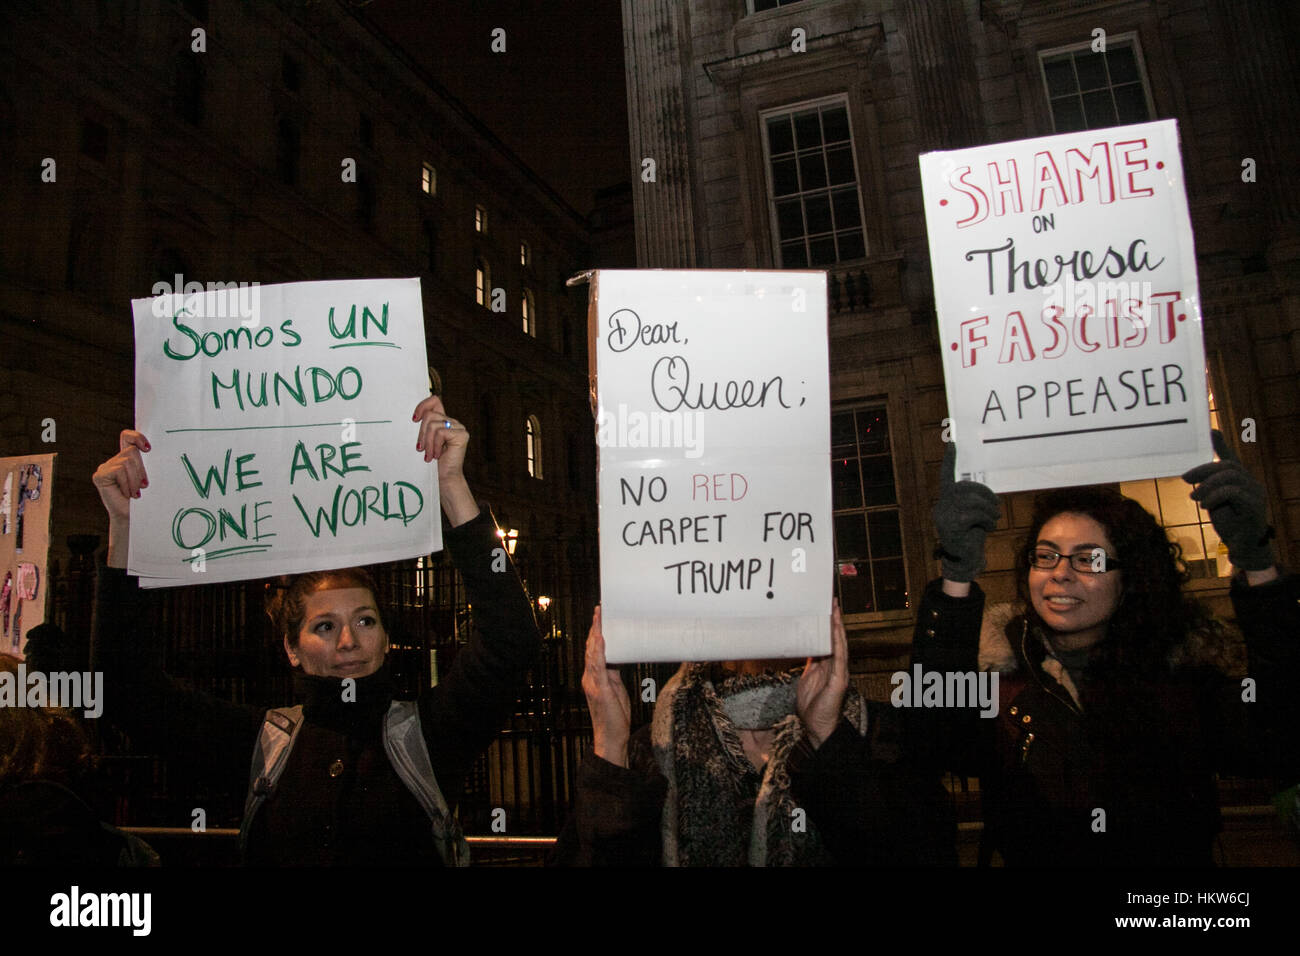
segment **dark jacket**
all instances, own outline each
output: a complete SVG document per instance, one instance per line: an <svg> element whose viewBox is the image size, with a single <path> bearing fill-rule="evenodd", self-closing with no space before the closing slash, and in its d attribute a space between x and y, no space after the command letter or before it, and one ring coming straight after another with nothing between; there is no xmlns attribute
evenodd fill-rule
<svg viewBox="0 0 1300 956"><path fill-rule="evenodd" d="M805 738L790 755L789 768L792 794L838 866L952 864L955 829L941 789L902 761L900 722L892 709L868 701L867 735L863 737L846 721L815 751ZM550 865L609 866L659 866L662 859L661 827L667 784L654 758L648 724L630 737L627 769L589 753L580 766L575 808L558 840ZM756 799L760 776L756 771L742 781L750 804Z"/></svg>
<svg viewBox="0 0 1300 956"><path fill-rule="evenodd" d="M356 682L356 703L342 703L341 680L298 676L294 687L303 703L305 724L274 795L259 810L249 842L248 862L271 864L438 864L426 815L387 761L381 736L381 720L392 695L386 667ZM513 567L494 572L494 553L501 545L487 510L471 521L446 532L446 541L473 607L478 636L459 652L454 665L441 682L419 696L420 720L437 782L449 806L456 805L474 760L489 745L513 709L519 685L538 652L541 640L528 602ZM141 743L166 756L204 755L210 773L220 780L247 780L253 747L267 709L235 704L181 686L162 672L135 628L142 596L135 580L120 570L100 567L93 633L97 667L105 672L105 715Z"/></svg>
<svg viewBox="0 0 1300 956"><path fill-rule="evenodd" d="M980 776L985 830L983 851L997 850L1010 865L1208 865L1219 822L1215 773L1259 776L1280 773L1289 784L1300 774L1296 751L1297 699L1300 694L1300 579L1294 577L1252 588L1234 583L1231 595L1247 645L1256 701L1245 703L1243 684L1210 667L1186 664L1146 679L1106 668L1103 646L1096 667L1078 676L1079 703L1045 668L1046 651L1042 640L1019 615L1005 629L1016 667L1000 675L998 716L982 720L974 708L916 708L908 711L909 751L936 772L947 770ZM962 600L944 595L937 580L924 591L914 636L913 663L927 672L974 672L978 667L984 595L977 585Z"/></svg>

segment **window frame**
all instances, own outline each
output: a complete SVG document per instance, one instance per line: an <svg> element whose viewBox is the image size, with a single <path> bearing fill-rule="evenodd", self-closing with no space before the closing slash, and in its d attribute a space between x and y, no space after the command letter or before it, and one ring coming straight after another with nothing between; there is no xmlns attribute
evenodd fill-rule
<svg viewBox="0 0 1300 956"><path fill-rule="evenodd" d="M492 290L491 279L491 268L486 258L478 254L475 258L475 291L476 303L480 306L490 310Z"/></svg>
<svg viewBox="0 0 1300 956"><path fill-rule="evenodd" d="M527 470L530 477L540 480L544 479L541 428L539 417L529 414L525 420L525 461Z"/></svg>
<svg viewBox="0 0 1300 956"><path fill-rule="evenodd" d="M488 213L486 207L480 204L476 204L475 209L475 230L476 234L485 235L488 233Z"/></svg>
<svg viewBox="0 0 1300 956"><path fill-rule="evenodd" d="M867 213L863 195L863 170L860 160L855 125L856 121L850 106L850 98L847 92L838 92L801 101L757 110L757 116L763 169L764 197L766 202L769 234L773 253L773 267L779 269L825 270L829 272L848 265L868 261L872 254ZM829 105L841 105L845 111L854 175L854 179L863 249L862 256L849 259L837 259L833 262L820 265L807 264L803 266L785 265L779 226L768 129L768 118L781 115L789 115L814 109L820 110ZM806 252L809 239L805 214L803 239ZM828 183L824 191L829 201L834 188ZM832 229L830 235L833 239L840 230ZM807 194L803 190L793 195L801 197ZM826 144L822 142L821 149L824 158ZM795 157L799 153L796 144Z"/></svg>
<svg viewBox="0 0 1300 956"><path fill-rule="evenodd" d="M1106 35L1107 51L1116 45L1129 45L1133 50L1140 84L1144 94L1148 115L1146 122L1153 122L1159 119L1152 96L1150 80L1143 53L1138 31L1128 31L1121 33ZM1053 136L1058 134L1056 115L1052 105L1052 96L1048 84L1045 66L1048 59L1091 49L1092 41L1084 41L1037 51L1037 73ZM1103 126L1084 126L1085 130L1111 128ZM1108 83L1106 89L1111 92L1113 105L1113 84ZM1083 92L1076 88L1076 96L1081 96ZM1109 80L1109 66L1107 75Z"/></svg>
<svg viewBox="0 0 1300 956"><path fill-rule="evenodd" d="M525 286L520 297L521 306L522 328L523 332L533 338L537 338L537 323L536 300L531 288Z"/></svg>
<svg viewBox="0 0 1300 956"><path fill-rule="evenodd" d="M865 530L866 516L872 512L894 511L898 519L899 553L896 557L902 567L905 602L904 607L880 610L860 611L844 610L845 621L862 624L871 623L891 624L912 620L919 605L914 592L907 533L905 490L900 478L898 457L900 453L894 431L901 421L886 397L852 399L833 403L830 409L832 424L835 415L847 412L880 411L886 415L888 423L888 456L893 476L894 504L840 508L835 507L833 485L831 502L832 530L832 554L835 571L835 594L840 597L840 562L839 543L834 532L836 519L842 515L862 515ZM855 431L855 446L861 461L861 444ZM873 574L871 581L873 601L876 593L876 582ZM833 430L829 460L834 461ZM867 530L867 543L870 550L870 532ZM868 556L868 562L875 560Z"/></svg>
<svg viewBox="0 0 1300 956"><path fill-rule="evenodd" d="M437 196L437 168L431 163L426 161L422 161L421 166L421 192L425 195L432 197Z"/></svg>

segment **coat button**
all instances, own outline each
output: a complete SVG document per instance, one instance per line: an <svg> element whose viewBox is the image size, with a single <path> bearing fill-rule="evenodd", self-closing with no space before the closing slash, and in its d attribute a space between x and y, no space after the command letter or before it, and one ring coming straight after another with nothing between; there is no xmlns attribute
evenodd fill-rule
<svg viewBox="0 0 1300 956"><path fill-rule="evenodd" d="M1025 724L1029 724L1031 721L1031 716L1027 714L1022 717L1022 722Z"/></svg>
<svg viewBox="0 0 1300 956"><path fill-rule="evenodd" d="M933 628L930 628L925 631L927 637L935 637L935 632Z"/></svg>
<svg viewBox="0 0 1300 956"><path fill-rule="evenodd" d="M334 778L338 777L343 773L344 767L343 763L341 759L337 759L329 766L329 775Z"/></svg>
<svg viewBox="0 0 1300 956"><path fill-rule="evenodd" d="M939 611L931 609L931 619L937 619L939 616Z"/></svg>
<svg viewBox="0 0 1300 956"><path fill-rule="evenodd" d="M1019 712L1019 708L1014 705L1009 708L1009 714L1012 716L1017 716Z"/></svg>

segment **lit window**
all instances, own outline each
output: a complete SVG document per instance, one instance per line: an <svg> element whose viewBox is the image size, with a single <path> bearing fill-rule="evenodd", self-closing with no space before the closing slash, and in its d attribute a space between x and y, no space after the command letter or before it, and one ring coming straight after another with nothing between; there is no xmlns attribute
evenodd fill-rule
<svg viewBox="0 0 1300 956"><path fill-rule="evenodd" d="M422 163L421 188L424 193L430 195L435 195L437 186L437 175L436 168L428 163Z"/></svg>
<svg viewBox="0 0 1300 956"><path fill-rule="evenodd" d="M528 242L520 242L520 264L526 267L531 265L531 251Z"/></svg>
<svg viewBox="0 0 1300 956"><path fill-rule="evenodd" d="M528 416L525 425L526 453L528 472L531 476L538 479L542 479L542 463L540 429L540 421L534 416Z"/></svg>
<svg viewBox="0 0 1300 956"><path fill-rule="evenodd" d="M1120 493L1139 502L1165 528L1170 540L1180 545L1183 559L1192 578L1218 578L1230 576L1233 569L1227 558L1227 547L1220 540L1206 511L1188 495L1192 488L1178 476L1120 483ZM1213 391L1208 386L1209 378L1207 369L1207 393L1212 428L1219 429L1218 411Z"/></svg>
<svg viewBox="0 0 1300 956"><path fill-rule="evenodd" d="M486 261L481 257L475 259L476 287L476 301L480 306L489 307L490 303L490 269Z"/></svg>
<svg viewBox="0 0 1300 956"><path fill-rule="evenodd" d="M782 269L816 267L863 258L867 254L847 105L840 99L763 115L764 144L767 156L771 220Z"/></svg>
<svg viewBox="0 0 1300 956"><path fill-rule="evenodd" d="M525 333L536 338L536 317L534 296L530 289L525 288L521 297L522 328Z"/></svg>
<svg viewBox="0 0 1300 956"><path fill-rule="evenodd" d="M1122 38L1108 38L1105 52L1094 52L1090 44L1040 53L1040 60L1055 131L1059 133L1145 122L1153 116L1136 37Z"/></svg>
<svg viewBox="0 0 1300 956"><path fill-rule="evenodd" d="M476 206L475 213L475 231L478 233L486 233L488 228L487 219L487 212L485 207L481 206Z"/></svg>
<svg viewBox="0 0 1300 956"><path fill-rule="evenodd" d="M844 614L902 610L910 607L903 555L900 515L886 408L879 406L837 407L832 413L832 489L837 592Z"/></svg>

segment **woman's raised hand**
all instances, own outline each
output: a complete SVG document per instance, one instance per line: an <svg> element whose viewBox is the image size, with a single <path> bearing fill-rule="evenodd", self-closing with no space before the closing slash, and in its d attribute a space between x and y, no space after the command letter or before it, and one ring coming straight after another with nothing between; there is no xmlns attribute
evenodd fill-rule
<svg viewBox="0 0 1300 956"><path fill-rule="evenodd" d="M149 485L142 454L152 448L144 434L134 430L124 430L120 433L118 454L104 462L94 472L92 479L110 518L108 560L108 566L126 568L126 548L129 536L130 499L140 497L143 489Z"/></svg>
<svg viewBox="0 0 1300 956"><path fill-rule="evenodd" d="M1246 470L1218 430L1212 430L1213 448L1221 460L1196 466L1182 475L1183 479L1195 486L1189 495L1208 512L1218 536L1228 547L1229 559L1233 565L1247 572L1264 572L1274 568L1275 561L1267 515L1267 497L1263 485Z"/></svg>
<svg viewBox="0 0 1300 956"><path fill-rule="evenodd" d="M957 482L955 478L956 444L948 442L941 467L940 497L933 510L933 520L938 532L942 557L942 576L947 582L970 583L985 567L985 536L996 528L1000 512L998 497L986 485L968 480Z"/></svg>
<svg viewBox="0 0 1300 956"><path fill-rule="evenodd" d="M798 681L796 695L798 714L811 744L815 750L834 732L840 721L843 703L848 684L847 639L840 608L836 599L831 616L832 653L829 658L809 659Z"/></svg>
<svg viewBox="0 0 1300 956"><path fill-rule="evenodd" d="M411 420L419 423L415 450L423 452L425 462L437 460L441 504L452 526L459 526L479 515L479 508L470 491L462 469L470 436L464 425L447 414L440 397L435 395L425 399L416 406Z"/></svg>
<svg viewBox="0 0 1300 956"><path fill-rule="evenodd" d="M596 607L587 641L582 686L588 703L593 729L594 754L618 766L628 767L627 747L630 734L631 712L630 700L618 670L607 665L605 655L605 644L601 627L601 607Z"/></svg>

